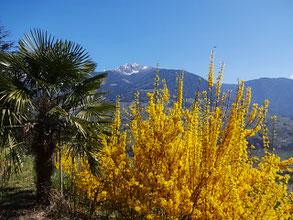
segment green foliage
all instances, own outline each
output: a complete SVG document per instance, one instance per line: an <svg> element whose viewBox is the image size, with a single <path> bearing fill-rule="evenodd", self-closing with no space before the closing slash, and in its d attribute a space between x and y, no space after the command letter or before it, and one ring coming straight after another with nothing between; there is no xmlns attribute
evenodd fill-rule
<svg viewBox="0 0 293 220"><path fill-rule="evenodd" d="M101 149L101 144L95 144L100 141L100 136L109 133L110 113L114 106L104 102L103 93L97 93L107 74L102 74L92 77L90 72L94 72L96 65L91 59L83 47L70 41L56 39L45 31L35 29L26 34L19 42L16 53L6 54L0 53L0 110L1 114L0 137L2 149L10 148L10 155L17 146L29 147L29 152L33 152L35 156L35 166L37 173L37 191L47 191L50 185L50 179L53 169L53 155L56 149L56 144L61 142L71 146L75 156L90 160L92 170L96 170L98 159L92 155Z"/></svg>
<svg viewBox="0 0 293 220"><path fill-rule="evenodd" d="M21 157L22 164L21 171L23 172L19 173L12 173L10 179L5 182L5 186L4 184L1 185L2 189L6 186L8 186L11 188L15 187L13 188L32 189L34 186L34 179L35 177L33 165L33 158L30 156L25 156ZM12 168L14 168L13 165Z"/></svg>

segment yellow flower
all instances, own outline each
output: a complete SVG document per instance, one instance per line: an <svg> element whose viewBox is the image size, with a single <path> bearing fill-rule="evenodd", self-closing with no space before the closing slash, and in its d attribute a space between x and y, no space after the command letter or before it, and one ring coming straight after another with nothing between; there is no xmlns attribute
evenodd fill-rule
<svg viewBox="0 0 293 220"><path fill-rule="evenodd" d="M136 212L140 212L141 211L141 207L137 206L135 206L135 210Z"/></svg>
<svg viewBox="0 0 293 220"><path fill-rule="evenodd" d="M293 171L290 166L293 162L293 158L283 161L277 156L268 150L270 146L267 129L264 125L268 104L266 100L263 106L253 105L250 113L251 89L244 89L244 82L239 82L235 100L230 104L231 98L229 94L221 94L220 89L224 65L221 66L215 86L213 81L214 77L214 55L212 51L208 79L208 90L197 96L189 109L183 103L183 74L178 79L178 93L172 106L167 86L163 82L163 90L159 89L159 77L157 72L155 84L155 92L147 94L149 101L146 107L142 108L138 101L138 95L128 115L131 120L126 128L121 126L120 113L120 105L118 101L112 131L112 136L103 138L104 149L96 155L100 160L100 168L102 175L98 176L91 174L87 160L83 162L73 163L69 154L62 156L63 171L71 176L76 192L104 206L96 206L110 212L121 213L124 218L133 219L266 219L292 219L293 195L287 192L288 175L281 175L283 170ZM248 144L247 138L256 134L261 128L263 132L263 140L266 151L266 155L262 158L251 157L249 153L254 146Z"/></svg>

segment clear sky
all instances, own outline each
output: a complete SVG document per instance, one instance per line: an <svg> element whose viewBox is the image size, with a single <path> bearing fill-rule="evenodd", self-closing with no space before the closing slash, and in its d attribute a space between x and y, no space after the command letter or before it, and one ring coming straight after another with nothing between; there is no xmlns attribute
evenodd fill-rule
<svg viewBox="0 0 293 220"><path fill-rule="evenodd" d="M126 63L136 62L142 65L155 66L158 62L161 68L183 69L205 77L208 70L209 56L210 51L216 46L216 64L222 61L226 63L224 82L229 83L235 83L237 79L248 80L263 77L280 77L293 78L293 0L46 0L0 0L0 23L6 27L11 33L10 40L18 40L24 33L33 28L40 28L48 31L59 38L71 40L84 46L89 52L93 60L98 63L97 71L115 68Z"/></svg>

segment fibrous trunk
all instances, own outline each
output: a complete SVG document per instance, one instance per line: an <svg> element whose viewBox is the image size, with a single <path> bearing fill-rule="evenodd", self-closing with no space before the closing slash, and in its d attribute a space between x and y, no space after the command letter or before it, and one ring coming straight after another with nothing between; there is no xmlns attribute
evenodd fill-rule
<svg viewBox="0 0 293 220"><path fill-rule="evenodd" d="M53 172L54 167L53 160L54 150L55 146L53 138L53 134L46 129L42 128L42 126L37 126L39 127L36 135L32 144L33 149L35 154L35 163L36 177L37 177L36 181L37 199L42 203L46 205L49 204L50 194L51 180L51 176Z"/></svg>

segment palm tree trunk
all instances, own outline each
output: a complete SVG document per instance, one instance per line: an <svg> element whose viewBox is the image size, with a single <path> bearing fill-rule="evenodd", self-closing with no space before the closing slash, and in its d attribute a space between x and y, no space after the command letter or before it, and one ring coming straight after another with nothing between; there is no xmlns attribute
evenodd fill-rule
<svg viewBox="0 0 293 220"><path fill-rule="evenodd" d="M51 176L53 172L54 167L53 158L55 146L53 138L53 134L45 131L48 130L40 128L37 133L33 141L32 146L35 154L35 158L36 182L37 198L42 204L47 205L50 203L50 196L51 180Z"/></svg>

